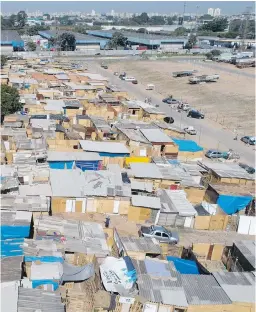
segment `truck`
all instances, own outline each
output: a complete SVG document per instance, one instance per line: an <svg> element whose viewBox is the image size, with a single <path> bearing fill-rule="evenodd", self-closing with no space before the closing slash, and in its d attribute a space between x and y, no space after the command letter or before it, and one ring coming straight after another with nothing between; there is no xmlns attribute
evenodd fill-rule
<svg viewBox="0 0 256 312"><path fill-rule="evenodd" d="M189 78L189 83L192 84L198 84L204 82L217 82L215 81L219 80L219 75L217 74L213 74L215 75L208 75L196 76Z"/></svg>
<svg viewBox="0 0 256 312"><path fill-rule="evenodd" d="M197 71L195 70L191 70L193 71L184 71L174 72L173 71L172 76L176 78L180 77L193 76L195 72L196 73Z"/></svg>

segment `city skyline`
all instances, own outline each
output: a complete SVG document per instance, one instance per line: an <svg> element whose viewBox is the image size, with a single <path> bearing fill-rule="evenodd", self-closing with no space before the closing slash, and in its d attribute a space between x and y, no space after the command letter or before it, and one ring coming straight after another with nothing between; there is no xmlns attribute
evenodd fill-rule
<svg viewBox="0 0 256 312"><path fill-rule="evenodd" d="M32 2L24 1L14 1L12 2L2 1L1 8L2 14L16 12L20 10L35 11L40 11L44 13L65 12L72 11L84 13L89 13L93 10L98 13L109 13L112 9L116 12L143 13L141 12L156 12L160 14L176 12L180 14L183 13L184 7L184 1L151 1L147 2L133 1L118 1L120 2L108 1L104 2L100 1L73 1L75 2L67 1L61 2L61 8L60 6L60 2L56 1L50 2L50 9L46 10L45 7L46 2L42 1L36 1ZM209 8L220 8L222 15L229 15L243 13L247 7L252 7L253 11L255 8L255 3L251 1L225 1L221 2L217 1L186 1L186 13L195 13L198 5L198 14L207 14ZM147 4L145 10L145 3Z"/></svg>

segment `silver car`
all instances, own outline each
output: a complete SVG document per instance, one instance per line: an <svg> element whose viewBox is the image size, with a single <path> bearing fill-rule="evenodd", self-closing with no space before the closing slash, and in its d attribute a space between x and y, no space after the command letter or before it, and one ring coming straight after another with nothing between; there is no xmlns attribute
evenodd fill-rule
<svg viewBox="0 0 256 312"><path fill-rule="evenodd" d="M141 226L141 228L139 232L140 236L144 237L153 238L157 239L159 242L173 244L177 244L179 240L179 238L178 233L169 231L165 228L162 226L157 226L153 225L149 227L145 226Z"/></svg>

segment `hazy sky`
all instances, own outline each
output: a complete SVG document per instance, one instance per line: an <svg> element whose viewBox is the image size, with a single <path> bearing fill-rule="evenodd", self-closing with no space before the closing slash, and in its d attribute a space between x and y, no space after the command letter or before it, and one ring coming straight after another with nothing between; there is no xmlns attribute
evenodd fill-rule
<svg viewBox="0 0 256 312"><path fill-rule="evenodd" d="M134 1L116 1L118 2L110 1L80 1L82 2L74 1L53 1L49 2L39 1L31 1L33 2L25 1L1 1L1 10L3 13L8 12L14 12L28 9L29 12L33 12L39 10L45 13L48 12L63 12L71 10L85 12L91 12L92 9L97 12L104 13L109 12L113 9L117 12L149 12L170 13L174 12L183 13L184 1L165 1L167 2L159 1L146 2ZM231 14L242 13L248 7L252 7L255 11L255 5L253 1L249 2L250 1L186 1L186 13L195 13L197 4L199 6L198 13L207 13L207 8L220 8L222 14L231 15Z"/></svg>

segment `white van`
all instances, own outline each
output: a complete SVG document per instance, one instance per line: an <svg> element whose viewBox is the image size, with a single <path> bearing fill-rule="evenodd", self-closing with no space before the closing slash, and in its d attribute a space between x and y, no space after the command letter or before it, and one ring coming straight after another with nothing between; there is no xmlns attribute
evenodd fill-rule
<svg viewBox="0 0 256 312"><path fill-rule="evenodd" d="M123 80L128 81L133 81L137 80L133 77L127 77L129 76L123 78L125 79Z"/></svg>

